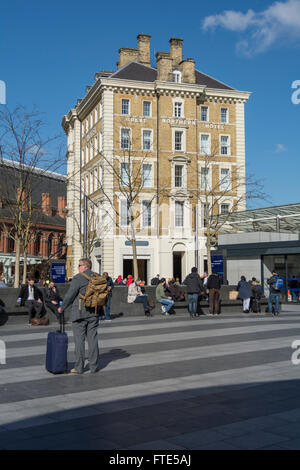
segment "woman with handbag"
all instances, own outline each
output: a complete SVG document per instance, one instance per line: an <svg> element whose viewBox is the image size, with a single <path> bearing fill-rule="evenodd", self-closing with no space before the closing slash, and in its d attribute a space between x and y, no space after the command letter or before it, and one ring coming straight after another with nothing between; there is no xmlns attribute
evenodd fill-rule
<svg viewBox="0 0 300 470"><path fill-rule="evenodd" d="M241 276L241 279L238 284L237 289L239 291L238 298L239 299L243 300L243 313L249 313L250 311L250 302L252 294L251 289L248 282L246 280L245 276Z"/></svg>

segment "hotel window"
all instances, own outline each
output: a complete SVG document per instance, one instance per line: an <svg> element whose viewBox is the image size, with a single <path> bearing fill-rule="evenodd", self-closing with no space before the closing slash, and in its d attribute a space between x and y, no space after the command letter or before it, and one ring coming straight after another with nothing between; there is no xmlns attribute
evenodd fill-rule
<svg viewBox="0 0 300 470"><path fill-rule="evenodd" d="M89 178L88 173L85 177L85 194L88 195L89 193L88 194L89 188Z"/></svg>
<svg viewBox="0 0 300 470"><path fill-rule="evenodd" d="M205 190L209 189L209 168L203 167L201 169L201 180L200 184L201 190Z"/></svg>
<svg viewBox="0 0 300 470"><path fill-rule="evenodd" d="M142 171L142 183L143 187L147 188L152 187L152 165L150 164L143 164Z"/></svg>
<svg viewBox="0 0 300 470"><path fill-rule="evenodd" d="M98 119L98 106L96 106L95 111L95 123L97 123Z"/></svg>
<svg viewBox="0 0 300 470"><path fill-rule="evenodd" d="M201 223L202 227L206 227L207 225L207 219L209 216L209 212L207 215L206 212L207 205L205 203L201 203Z"/></svg>
<svg viewBox="0 0 300 470"><path fill-rule="evenodd" d="M143 101L143 116L146 117L150 117L151 115L151 102L149 101Z"/></svg>
<svg viewBox="0 0 300 470"><path fill-rule="evenodd" d="M220 122L223 123L228 123L228 108L221 108L220 111Z"/></svg>
<svg viewBox="0 0 300 470"><path fill-rule="evenodd" d="M221 168L220 187L221 191L229 191L230 189L230 174L229 169Z"/></svg>
<svg viewBox="0 0 300 470"><path fill-rule="evenodd" d="M129 113L129 99L122 99L122 103L121 110L122 115L128 115Z"/></svg>
<svg viewBox="0 0 300 470"><path fill-rule="evenodd" d="M174 117L182 117L183 113L182 111L183 107L183 104L180 102L175 102L174 105Z"/></svg>
<svg viewBox="0 0 300 470"><path fill-rule="evenodd" d="M142 204L142 215L143 227L151 227L151 201L143 201Z"/></svg>
<svg viewBox="0 0 300 470"><path fill-rule="evenodd" d="M103 149L102 134L103 133L99 132L99 151L101 152Z"/></svg>
<svg viewBox="0 0 300 470"><path fill-rule="evenodd" d="M229 136L220 135L220 151L221 155L230 155L230 149Z"/></svg>
<svg viewBox="0 0 300 470"><path fill-rule="evenodd" d="M98 153L98 139L97 134L94 139L94 155L95 157Z"/></svg>
<svg viewBox="0 0 300 470"><path fill-rule="evenodd" d="M121 185L129 185L129 164L127 163L121 163L121 182L120 180Z"/></svg>
<svg viewBox="0 0 300 470"><path fill-rule="evenodd" d="M121 131L121 148L124 149L129 149L130 147L130 129L126 129L122 128Z"/></svg>
<svg viewBox="0 0 300 470"><path fill-rule="evenodd" d="M121 226L128 226L130 222L129 211L130 213L129 208L130 210L129 204L127 200L121 200Z"/></svg>
<svg viewBox="0 0 300 470"><path fill-rule="evenodd" d="M183 131L175 131L174 137L175 141L174 144L175 151L179 151L183 150Z"/></svg>
<svg viewBox="0 0 300 470"><path fill-rule="evenodd" d="M94 170L94 190L95 192L98 188L99 189L98 173L98 169L96 167Z"/></svg>
<svg viewBox="0 0 300 470"><path fill-rule="evenodd" d="M221 204L221 215L228 214L229 212L229 204Z"/></svg>
<svg viewBox="0 0 300 470"><path fill-rule="evenodd" d="M175 201L175 227L183 227L184 225L184 203L179 201Z"/></svg>
<svg viewBox="0 0 300 470"><path fill-rule="evenodd" d="M210 109L206 106L201 106L201 121L203 122L207 122L209 120L208 115L208 109Z"/></svg>
<svg viewBox="0 0 300 470"><path fill-rule="evenodd" d="M90 115L90 128L92 128L94 124L93 116L94 117L93 115L93 111Z"/></svg>
<svg viewBox="0 0 300 470"><path fill-rule="evenodd" d="M176 188L180 188L183 187L183 165L175 165L175 186Z"/></svg>
<svg viewBox="0 0 300 470"><path fill-rule="evenodd" d="M200 139L200 153L205 155L209 155L211 151L210 146L210 135L208 134L201 134Z"/></svg>
<svg viewBox="0 0 300 470"><path fill-rule="evenodd" d="M177 70L176 70L174 71L173 72L173 82L177 83L181 83L181 72Z"/></svg>
<svg viewBox="0 0 300 470"><path fill-rule="evenodd" d="M152 132L148 130L143 130L143 150L151 150L151 138Z"/></svg>
<svg viewBox="0 0 300 470"><path fill-rule="evenodd" d="M99 119L103 118L102 117L102 105L100 102L99 109Z"/></svg>

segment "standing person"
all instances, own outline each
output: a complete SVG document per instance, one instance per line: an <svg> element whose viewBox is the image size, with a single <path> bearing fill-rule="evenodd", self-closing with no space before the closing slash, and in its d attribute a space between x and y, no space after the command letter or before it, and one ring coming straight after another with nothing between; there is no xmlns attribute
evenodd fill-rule
<svg viewBox="0 0 300 470"><path fill-rule="evenodd" d="M243 312L245 313L249 313L250 311L250 302L252 294L251 289L249 284L246 280L245 276L241 276L241 280L239 282L237 286L237 290L239 291L238 297L236 298L243 300Z"/></svg>
<svg viewBox="0 0 300 470"><path fill-rule="evenodd" d="M279 288L276 288L275 284L277 280L278 276L278 275L275 270L274 270L271 277L267 279L267 283L269 287L268 312L265 314L270 316L273 315L272 310L272 306L274 301L275 303L275 310L274 315L279 315L280 294L281 292Z"/></svg>
<svg viewBox="0 0 300 470"><path fill-rule="evenodd" d="M165 278L161 278L156 288L156 300L160 303L162 304L162 314L168 315L169 310L173 307L174 303L172 299L172 297L168 297L165 292L166 279Z"/></svg>
<svg viewBox="0 0 300 470"><path fill-rule="evenodd" d="M51 281L45 288L45 293L44 297L46 306L53 312L58 320L60 319L60 314L58 313L59 303L59 302L63 300L59 293L59 292L53 281Z"/></svg>
<svg viewBox="0 0 300 470"><path fill-rule="evenodd" d="M220 308L220 294L221 282L220 278L218 274L213 272L208 278L207 283L207 294L209 294L209 315L219 314Z"/></svg>
<svg viewBox="0 0 300 470"><path fill-rule="evenodd" d="M157 274L153 279L152 277L151 284L151 285L156 286L159 284L159 274Z"/></svg>
<svg viewBox="0 0 300 470"><path fill-rule="evenodd" d="M259 281L254 277L253 276L250 286L252 294L252 298L251 309L254 313L261 312L261 308L260 301L263 295L262 287Z"/></svg>
<svg viewBox="0 0 300 470"><path fill-rule="evenodd" d="M299 300L299 292L298 288L299 288L298 280L297 280L295 275L293 275L292 279L289 280L288 285L289 288L291 293L293 303L294 302L298 302Z"/></svg>
<svg viewBox="0 0 300 470"><path fill-rule="evenodd" d="M148 301L148 296L147 294L143 294L140 285L141 281L139 278L138 280L134 282L129 285L128 290L127 302L130 303L143 303L145 315L148 317L153 316L150 312L152 308L149 304Z"/></svg>
<svg viewBox="0 0 300 470"><path fill-rule="evenodd" d="M197 316L197 312L198 300L199 295L203 290L203 283L197 271L197 267L193 267L190 274L187 276L183 282L183 284L187 286L187 291L189 302L189 312L191 317L193 317Z"/></svg>
<svg viewBox="0 0 300 470"><path fill-rule="evenodd" d="M109 273L105 272L104 271L103 276L105 276L107 280L107 287L108 293L107 302L105 308L105 320L110 322L111 320L110 313L112 294L112 289L114 288L114 284L112 278L107 274Z"/></svg>
<svg viewBox="0 0 300 470"><path fill-rule="evenodd" d="M19 293L19 297L18 302L22 306L28 307L29 313L28 322L30 326L32 318L41 318L42 316L44 306L43 303L43 295L41 291L35 284L35 279L32 277L30 277L27 282L27 284L22 286Z"/></svg>
<svg viewBox="0 0 300 470"><path fill-rule="evenodd" d="M93 308L86 308L80 296L85 294L89 281L83 274L90 276L94 275L91 269L92 265L90 260L86 258L79 259L78 267L79 273L73 277L72 281L64 299L62 306L58 308L58 314L64 312L68 306L72 305L70 317L72 323L75 347L75 367L71 370L71 374L82 374L84 370L85 354L85 338L87 338L89 353L89 364L91 373L95 373L99 371L98 364L99 357L98 338L98 334L97 329L99 325L99 317L98 312L95 313Z"/></svg>

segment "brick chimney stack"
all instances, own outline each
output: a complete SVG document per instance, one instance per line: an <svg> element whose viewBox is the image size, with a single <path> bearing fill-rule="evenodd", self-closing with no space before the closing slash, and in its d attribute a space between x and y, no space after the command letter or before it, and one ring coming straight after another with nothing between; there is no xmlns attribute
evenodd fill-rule
<svg viewBox="0 0 300 470"><path fill-rule="evenodd" d="M181 63L182 59L182 46L183 40L180 38L176 38L172 37L174 38L170 38L169 42L170 44L170 56L172 60L172 63L174 69L176 67Z"/></svg>
<svg viewBox="0 0 300 470"><path fill-rule="evenodd" d="M169 53L163 52L158 52L157 51L156 56L157 77L159 81L172 81L172 60Z"/></svg>
<svg viewBox="0 0 300 470"><path fill-rule="evenodd" d="M57 212L60 217L65 218L66 218L65 207L66 209L66 197L61 196L59 197L58 198L58 205L57 203L58 210Z"/></svg>
<svg viewBox="0 0 300 470"><path fill-rule="evenodd" d="M150 66L150 42L151 36L146 34L140 34L137 36L138 44L139 58L139 62L146 66Z"/></svg>
<svg viewBox="0 0 300 470"><path fill-rule="evenodd" d="M42 193L42 209L43 213L44 213L48 216L52 216L51 201L51 197L49 193Z"/></svg>

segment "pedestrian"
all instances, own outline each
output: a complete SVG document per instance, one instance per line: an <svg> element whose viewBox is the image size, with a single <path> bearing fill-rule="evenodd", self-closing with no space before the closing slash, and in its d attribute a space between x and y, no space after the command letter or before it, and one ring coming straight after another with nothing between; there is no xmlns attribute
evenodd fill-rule
<svg viewBox="0 0 300 470"><path fill-rule="evenodd" d="M144 308L145 316L149 317L152 316L151 311L153 307L149 305L148 299L148 295L147 294L143 294L140 286L141 280L139 279L136 281L131 283L128 287L128 291L127 302L130 303L143 303Z"/></svg>
<svg viewBox="0 0 300 470"><path fill-rule="evenodd" d="M275 304L275 308L274 315L279 315L279 310L280 298L281 290L276 286L276 282L278 278L278 275L274 269L272 272L272 276L267 279L267 283L269 286L268 310L269 311L265 314L270 316L274 314L272 312L273 308L273 301Z"/></svg>
<svg viewBox="0 0 300 470"><path fill-rule="evenodd" d="M72 304L70 319L72 323L75 347L75 366L70 372L73 374L81 374L84 372L85 354L85 338L87 338L89 353L88 352L90 372L95 373L99 371L98 364L99 357L98 338L99 315L97 310L93 308L86 308L80 296L85 294L89 281L84 275L93 276L91 260L84 258L79 260L78 268L79 273L74 276L63 301L62 306L58 308L58 313L62 313Z"/></svg>
<svg viewBox="0 0 300 470"><path fill-rule="evenodd" d="M124 285L122 278L122 277L120 274L116 280L116 284L119 285Z"/></svg>
<svg viewBox="0 0 300 470"><path fill-rule="evenodd" d="M187 291L189 303L189 312L191 317L195 317L198 316L197 310L198 308L198 298L203 290L203 283L197 271L197 267L193 267L190 274L187 276L183 282L183 284L187 286Z"/></svg>
<svg viewBox="0 0 300 470"><path fill-rule="evenodd" d="M107 280L107 287L108 293L107 302L104 308L105 310L105 321L111 321L110 310L111 306L112 292L114 285L112 278L111 278L106 271L105 273L104 271L103 276L105 276Z"/></svg>
<svg viewBox="0 0 300 470"><path fill-rule="evenodd" d="M165 278L161 278L156 288L156 299L161 305L162 310L162 314L169 315L169 313L168 313L173 306L174 304L174 300L173 302L172 297L166 295L165 290L166 280Z"/></svg>
<svg viewBox="0 0 300 470"><path fill-rule="evenodd" d="M290 290L293 302L298 302L299 300L299 286L298 281L295 275L293 275L293 276L289 281L288 286Z"/></svg>
<svg viewBox="0 0 300 470"><path fill-rule="evenodd" d="M153 279L152 277L151 284L151 285L156 286L159 284L159 274L157 274Z"/></svg>
<svg viewBox="0 0 300 470"><path fill-rule="evenodd" d="M209 277L208 275L207 286L207 294L209 294L209 315L219 314L220 310L220 296L221 282L220 278L218 274L213 272Z"/></svg>
<svg viewBox="0 0 300 470"><path fill-rule="evenodd" d="M260 301L263 295L263 292L262 287L259 281L254 277L253 276L250 286L252 294L251 305L250 303L251 309L254 313L261 312L261 308Z"/></svg>
<svg viewBox="0 0 300 470"><path fill-rule="evenodd" d="M46 306L53 312L58 320L60 320L60 314L58 313L59 303L63 300L59 293L58 289L53 281L51 281L48 283L50 284L45 286L45 291L44 298Z"/></svg>
<svg viewBox="0 0 300 470"><path fill-rule="evenodd" d="M19 292L19 297L17 302L22 306L28 307L28 322L30 326L32 318L42 318L43 311L44 307L43 302L43 295L40 289L35 285L35 281L34 277L29 277L27 284L22 286Z"/></svg>
<svg viewBox="0 0 300 470"><path fill-rule="evenodd" d="M251 289L249 284L246 280L245 276L241 276L241 280L239 282L237 286L237 290L239 291L238 297L236 298L243 300L243 312L245 313L249 313L250 311L250 302L252 294Z"/></svg>
<svg viewBox="0 0 300 470"><path fill-rule="evenodd" d="M132 275L128 275L126 283L129 288L129 285L133 283L134 281Z"/></svg>
<svg viewBox="0 0 300 470"><path fill-rule="evenodd" d="M185 300L184 292L183 291L179 284L177 283L176 282L174 278L170 279L168 289L168 290L170 293L170 295L174 301L174 302L179 301Z"/></svg>

